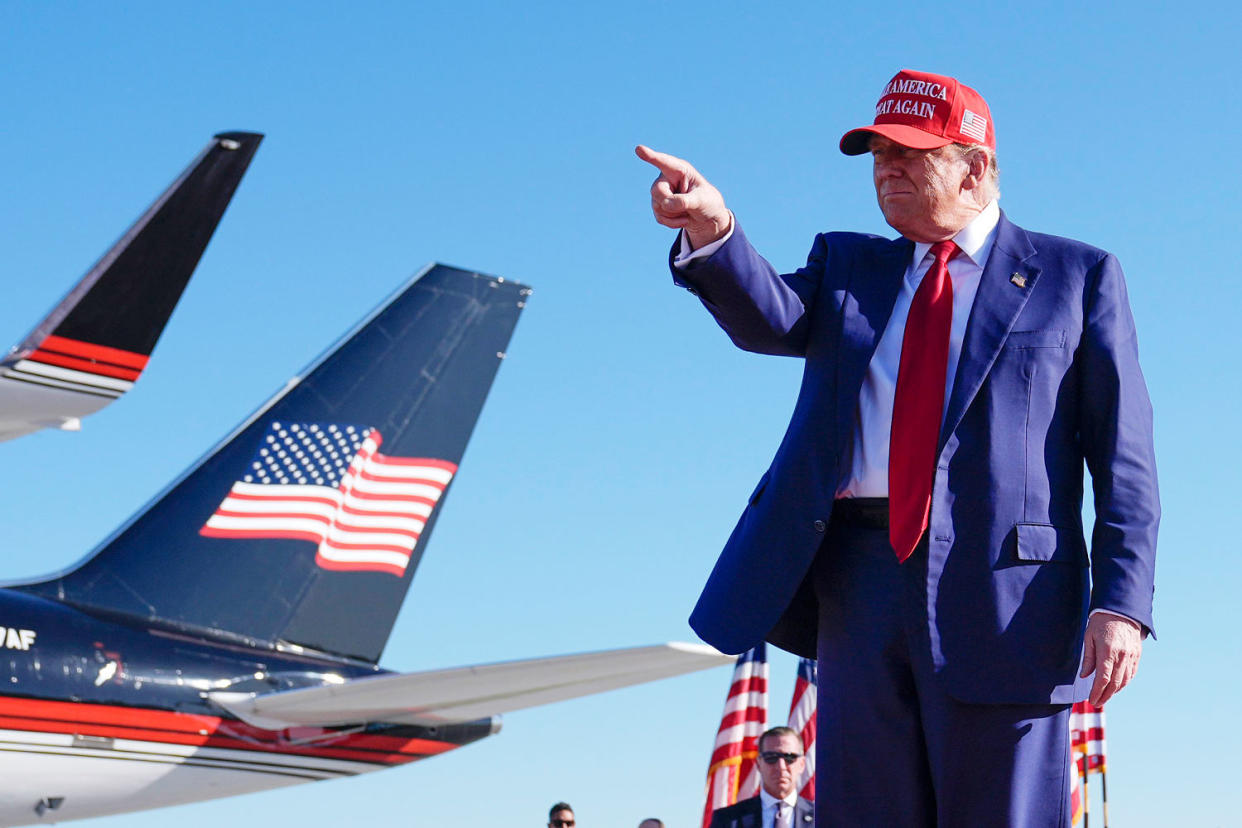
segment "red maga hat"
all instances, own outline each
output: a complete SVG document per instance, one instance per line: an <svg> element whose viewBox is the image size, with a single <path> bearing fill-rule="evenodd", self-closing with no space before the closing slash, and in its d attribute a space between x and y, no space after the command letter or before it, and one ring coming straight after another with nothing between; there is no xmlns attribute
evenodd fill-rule
<svg viewBox="0 0 1242 828"><path fill-rule="evenodd" d="M995 150L995 133L988 105L979 93L951 77L902 69L887 84L877 104L874 124L849 131L841 138L840 149L846 155L858 155L868 152L871 135L880 135L904 146L916 149L935 149L951 143L979 144Z"/></svg>

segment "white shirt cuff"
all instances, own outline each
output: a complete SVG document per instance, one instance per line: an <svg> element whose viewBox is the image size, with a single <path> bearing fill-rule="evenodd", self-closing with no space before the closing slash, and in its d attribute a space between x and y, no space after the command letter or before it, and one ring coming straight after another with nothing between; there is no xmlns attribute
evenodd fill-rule
<svg viewBox="0 0 1242 828"><path fill-rule="evenodd" d="M673 262L673 266L680 269L685 267L692 262L710 257L731 237L735 226L735 221L731 218L729 230L723 237L702 247L692 250L690 246L686 232L682 230L679 237L679 251Z"/></svg>

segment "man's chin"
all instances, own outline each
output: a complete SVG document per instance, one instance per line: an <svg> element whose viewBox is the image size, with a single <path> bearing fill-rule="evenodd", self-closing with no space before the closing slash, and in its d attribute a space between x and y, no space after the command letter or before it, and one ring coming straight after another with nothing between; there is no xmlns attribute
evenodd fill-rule
<svg viewBox="0 0 1242 828"><path fill-rule="evenodd" d="M907 235L906 230L911 227L911 223L902 216L891 211L882 211L887 224L904 236Z"/></svg>

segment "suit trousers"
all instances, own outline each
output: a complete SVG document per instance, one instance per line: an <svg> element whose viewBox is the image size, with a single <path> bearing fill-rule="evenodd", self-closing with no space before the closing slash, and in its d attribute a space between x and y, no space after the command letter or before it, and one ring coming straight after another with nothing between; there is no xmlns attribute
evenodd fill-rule
<svg viewBox="0 0 1242 828"><path fill-rule="evenodd" d="M990 828L1070 828L1068 705L1032 704L966 704L944 693L933 666L929 633L926 536L906 563L897 563L886 528L862 526L834 518L813 566L813 583L818 604L818 703L816 825L837 828Z"/></svg>

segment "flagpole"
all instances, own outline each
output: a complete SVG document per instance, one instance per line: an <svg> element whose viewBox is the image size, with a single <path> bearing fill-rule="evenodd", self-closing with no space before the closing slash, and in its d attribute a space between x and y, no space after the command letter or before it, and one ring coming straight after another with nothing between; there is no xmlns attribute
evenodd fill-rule
<svg viewBox="0 0 1242 828"><path fill-rule="evenodd" d="M1089 793L1088 786L1089 770L1087 767L1087 752L1083 751L1083 771L1081 775L1082 783L1083 823L1083 828L1089 828ZM1076 759L1074 762L1074 768L1075 774L1079 772L1079 765Z"/></svg>
<svg viewBox="0 0 1242 828"><path fill-rule="evenodd" d="M1107 795L1106 772L1106 766L1101 766L1100 770L1101 780L1101 785L1103 804L1103 816L1104 828L1108 828L1108 806Z"/></svg>

